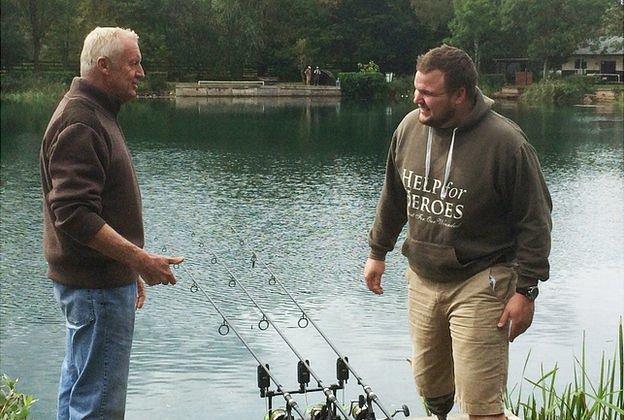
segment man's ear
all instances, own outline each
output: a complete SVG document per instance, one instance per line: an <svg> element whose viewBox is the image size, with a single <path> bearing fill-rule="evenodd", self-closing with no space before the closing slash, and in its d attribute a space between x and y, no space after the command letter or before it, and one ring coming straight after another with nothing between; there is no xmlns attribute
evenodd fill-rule
<svg viewBox="0 0 624 420"><path fill-rule="evenodd" d="M109 75L111 71L111 67L112 63L111 62L107 57L101 56L97 58L97 63L96 67L102 74Z"/></svg>
<svg viewBox="0 0 624 420"><path fill-rule="evenodd" d="M456 105L460 105L467 102L468 98L467 96L467 92L465 87L461 87L455 92L454 97L454 101Z"/></svg>

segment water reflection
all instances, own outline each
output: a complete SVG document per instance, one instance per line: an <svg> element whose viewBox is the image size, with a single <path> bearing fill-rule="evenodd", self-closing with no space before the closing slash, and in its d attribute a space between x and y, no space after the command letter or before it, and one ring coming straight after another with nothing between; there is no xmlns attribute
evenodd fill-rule
<svg viewBox="0 0 624 420"><path fill-rule="evenodd" d="M254 246L363 376L390 406L408 403L416 414L421 410L406 361L410 348L407 330L403 258L396 253L389 258L384 296L372 297L361 283L362 262L367 254L366 235L381 185L389 138L399 121L412 108L410 103L389 106L303 100L224 101L139 101L128 106L119 116L135 160L143 194L148 249L184 254L187 268L207 288L283 383L296 388L295 359L273 331L258 331L259 314L237 289L228 287L229 275L223 268L210 263L208 249L219 255L271 313L328 383L334 376L335 356L312 329L296 327L300 314L284 293L268 284L268 274L258 266L251 268L250 253L242 249L228 225L234 226ZM552 278L540 294L534 327L512 345L510 385L519 381L526 352L533 349L527 375L535 379L540 365L560 364L562 380L571 379L572 354L579 354L581 331L588 331L588 360L597 360L602 350L611 350L618 316L624 313L623 207L622 114L584 108L541 109L501 107L498 111L517 121L539 153L554 202ZM54 411L56 383L63 349L63 323L54 303L41 252L41 205L37 158L40 137L54 104L28 109L20 105L2 103L1 210L0 370L22 378L21 386L41 399L35 407L35 418L49 418ZM138 313L128 401L128 418L260 418L265 407L256 390L255 362L232 334L222 337L216 332L222 320L201 295L189 292L190 276L179 269L180 285L151 289L147 307ZM347 397L354 397L359 387L350 383Z"/></svg>

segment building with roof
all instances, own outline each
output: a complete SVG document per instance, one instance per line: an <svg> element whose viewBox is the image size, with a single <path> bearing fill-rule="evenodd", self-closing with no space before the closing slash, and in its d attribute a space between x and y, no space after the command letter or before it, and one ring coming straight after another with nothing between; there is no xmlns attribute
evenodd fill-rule
<svg viewBox="0 0 624 420"><path fill-rule="evenodd" d="M565 62L562 66L562 75L595 75L605 80L624 82L624 37L618 36L600 38L596 40L586 42L578 47Z"/></svg>

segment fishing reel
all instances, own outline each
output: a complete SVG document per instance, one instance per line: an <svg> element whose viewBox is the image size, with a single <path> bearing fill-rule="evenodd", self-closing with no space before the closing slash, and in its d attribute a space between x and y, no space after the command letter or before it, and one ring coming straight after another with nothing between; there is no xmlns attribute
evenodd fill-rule
<svg viewBox="0 0 624 420"><path fill-rule="evenodd" d="M306 415L307 415L306 419L313 420L338 420L342 419L334 413L332 409L328 407L328 404L319 404L312 406L306 411Z"/></svg>
<svg viewBox="0 0 624 420"><path fill-rule="evenodd" d="M264 420L294 420L293 416L284 409L280 408L275 408L277 409L270 409L265 415Z"/></svg>
<svg viewBox="0 0 624 420"><path fill-rule="evenodd" d="M376 420L375 414L371 408L372 406L372 399L363 395L359 395L358 401L351 401L351 404L349 408L349 415L355 420ZM398 413L402 413L406 417L410 416L410 411L407 405L403 404L401 409L395 410L391 417L394 418Z"/></svg>

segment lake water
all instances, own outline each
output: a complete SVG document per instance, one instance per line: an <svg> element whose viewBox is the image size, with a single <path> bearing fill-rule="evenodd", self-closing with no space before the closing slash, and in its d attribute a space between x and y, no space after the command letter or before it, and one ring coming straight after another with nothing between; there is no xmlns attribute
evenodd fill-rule
<svg viewBox="0 0 624 420"><path fill-rule="evenodd" d="M366 290L360 275L368 252L367 239L383 177L385 158L391 133L412 104L368 105L324 100L203 100L173 101L139 100L126 106L119 117L135 161L143 196L147 249L185 255L187 270L177 269L178 286L149 288L149 300L137 317L128 393L127 419L262 419L266 408L256 386L256 362L232 333L222 337L218 332L222 319L201 294L190 292L191 274L214 299L287 389L296 389L296 359L273 329L258 330L259 313L239 289L228 287L229 276L222 266L211 263L211 252L215 252L268 311L327 384L335 382L335 355L312 328L297 328L300 313L279 288L268 283L269 273L258 264L251 268L251 254L240 245L232 226L273 270L389 408L407 403L415 414L423 412L406 359L411 352L406 316L405 260L397 250L389 256L384 295L376 297ZM571 381L574 356L580 357L584 331L591 374L597 370L602 352L614 353L617 325L624 312L624 210L623 123L622 112L611 108L521 108L511 105L496 108L519 123L538 152L554 203L554 222L551 279L541 287L533 327L511 345L509 386L521 383L524 360L531 353L525 376L537 380L541 364L548 370L558 363L561 382ZM23 105L2 102L1 178L0 371L20 378L19 389L40 398L33 410L33 418L53 418L59 369L64 349L64 323L54 301L41 250L41 202L38 169L40 138L55 104ZM355 400L361 388L351 379L343 396ZM295 397L303 405L320 402L319 394ZM531 389L524 381L523 394Z"/></svg>

